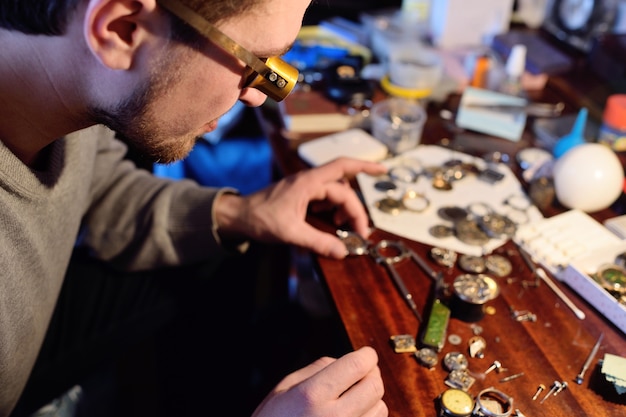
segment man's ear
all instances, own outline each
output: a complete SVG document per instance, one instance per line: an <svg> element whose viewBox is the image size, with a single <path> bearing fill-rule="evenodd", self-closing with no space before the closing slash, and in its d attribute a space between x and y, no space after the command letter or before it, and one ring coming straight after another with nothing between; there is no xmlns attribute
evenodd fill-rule
<svg viewBox="0 0 626 417"><path fill-rule="evenodd" d="M157 8L156 0L91 0L86 11L84 33L92 53L105 65L113 69L130 69L139 48L149 37L154 36L154 19L163 19L163 14L155 12Z"/></svg>

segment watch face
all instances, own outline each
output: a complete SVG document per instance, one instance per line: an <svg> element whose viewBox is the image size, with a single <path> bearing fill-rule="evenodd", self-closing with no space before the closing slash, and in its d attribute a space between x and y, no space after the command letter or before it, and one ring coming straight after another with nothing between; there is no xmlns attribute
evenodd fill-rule
<svg viewBox="0 0 626 417"><path fill-rule="evenodd" d="M462 254L458 259L458 263L460 268L465 271L471 273L475 273L475 274L484 272L486 268L485 262L485 258L479 256L475 256L466 254Z"/></svg>
<svg viewBox="0 0 626 417"><path fill-rule="evenodd" d="M486 257L485 264L486 270L490 272L498 277L503 277L509 275L512 271L512 265L510 261L506 257L497 254L493 254Z"/></svg>
<svg viewBox="0 0 626 417"><path fill-rule="evenodd" d="M443 392L440 397L442 410L446 416L447 415L457 417L470 416L474 407L474 400L468 393L460 389L452 388Z"/></svg>

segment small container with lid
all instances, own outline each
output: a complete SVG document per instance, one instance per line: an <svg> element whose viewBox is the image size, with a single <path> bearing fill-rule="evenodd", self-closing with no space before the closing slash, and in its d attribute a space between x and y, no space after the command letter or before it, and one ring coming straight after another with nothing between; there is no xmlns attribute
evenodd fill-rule
<svg viewBox="0 0 626 417"><path fill-rule="evenodd" d="M603 114L602 124L599 131L598 138L598 142L608 145L615 151L626 151L626 94L614 94L608 97Z"/></svg>

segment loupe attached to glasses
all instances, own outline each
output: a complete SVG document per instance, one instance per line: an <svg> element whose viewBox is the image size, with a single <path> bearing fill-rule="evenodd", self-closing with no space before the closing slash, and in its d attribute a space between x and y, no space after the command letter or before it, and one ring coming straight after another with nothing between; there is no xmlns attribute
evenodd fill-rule
<svg viewBox="0 0 626 417"><path fill-rule="evenodd" d="M297 69L284 61L279 57L271 57L264 61L265 67L262 73L254 71L247 81L246 87L254 88L265 94L270 98L278 102L288 96L295 86L297 82L299 73Z"/></svg>
<svg viewBox="0 0 626 417"><path fill-rule="evenodd" d="M243 87L257 89L275 101L281 101L291 92L297 83L298 75L298 70L279 57L272 57L261 59L220 31L195 10L184 4L179 0L157 0L160 5L191 26L208 39L230 54L244 62L252 71Z"/></svg>

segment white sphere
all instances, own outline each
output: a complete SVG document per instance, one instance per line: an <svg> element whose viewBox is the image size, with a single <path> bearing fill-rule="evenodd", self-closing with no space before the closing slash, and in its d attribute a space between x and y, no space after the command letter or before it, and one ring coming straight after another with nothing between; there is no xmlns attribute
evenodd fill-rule
<svg viewBox="0 0 626 417"><path fill-rule="evenodd" d="M567 208L581 210L585 212L595 212L609 207L622 193L624 181L624 170L617 155L608 146L597 143L586 143L573 147L555 161L553 174L556 196L560 203Z"/></svg>

